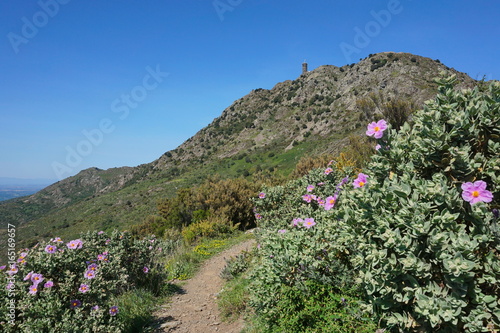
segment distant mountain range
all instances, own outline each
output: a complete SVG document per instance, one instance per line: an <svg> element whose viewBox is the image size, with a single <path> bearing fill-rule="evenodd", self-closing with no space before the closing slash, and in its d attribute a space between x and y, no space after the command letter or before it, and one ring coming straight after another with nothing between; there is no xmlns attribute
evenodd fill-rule
<svg viewBox="0 0 500 333"><path fill-rule="evenodd" d="M18 225L20 245L33 245L39 238L59 237L76 237L79 232L89 230L125 229L141 222L149 215L156 213L156 201L174 194L178 188L200 183L209 175L217 173L225 177L251 177L256 173L275 172L285 175L291 172L301 157L340 152L347 147L353 139L364 141L367 122L381 117L385 108L402 106L420 109L425 101L433 97L438 90L434 79L443 71L456 75L460 83L458 88L473 87L478 81L435 60L407 53L384 52L372 55L356 63L339 67L325 64L294 79L278 83L271 89L255 89L226 108L219 117L175 149L165 153L156 160L136 167L122 167L105 170L91 168L49 186L33 195L0 203L0 228L4 228L8 222ZM5 240L0 231L0 248ZM162 142L151 142L158 146Z"/></svg>

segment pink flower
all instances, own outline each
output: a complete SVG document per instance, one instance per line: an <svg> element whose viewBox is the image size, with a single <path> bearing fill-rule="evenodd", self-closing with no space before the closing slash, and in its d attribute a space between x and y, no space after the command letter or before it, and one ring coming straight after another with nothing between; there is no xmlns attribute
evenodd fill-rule
<svg viewBox="0 0 500 333"><path fill-rule="evenodd" d="M37 293L38 289L38 284L34 284L30 286L29 294L35 295Z"/></svg>
<svg viewBox="0 0 500 333"><path fill-rule="evenodd" d="M278 230L278 233L282 233L280 234L286 233L286 230L285 229L282 229Z"/></svg>
<svg viewBox="0 0 500 333"><path fill-rule="evenodd" d="M315 225L316 225L316 224L313 218L306 218L304 223L303 224L304 227L308 229Z"/></svg>
<svg viewBox="0 0 500 333"><path fill-rule="evenodd" d="M312 192L314 190L315 186L313 185L308 185L307 188L307 192Z"/></svg>
<svg viewBox="0 0 500 333"><path fill-rule="evenodd" d="M33 273L33 271L30 272L25 276L23 280L25 281L30 280Z"/></svg>
<svg viewBox="0 0 500 333"><path fill-rule="evenodd" d="M307 194L302 196L303 200L309 203L310 203L312 199L311 195Z"/></svg>
<svg viewBox="0 0 500 333"><path fill-rule="evenodd" d="M329 167L330 168L327 168L324 172L325 175L329 175L332 171L333 173L333 169Z"/></svg>
<svg viewBox="0 0 500 333"><path fill-rule="evenodd" d="M364 186L366 185L368 176L362 173L359 173L357 178L354 180L353 185L355 188L359 188Z"/></svg>
<svg viewBox="0 0 500 333"><path fill-rule="evenodd" d="M143 271L144 273L148 273L149 272L149 268L145 266L144 268L143 266Z"/></svg>
<svg viewBox="0 0 500 333"><path fill-rule="evenodd" d="M296 227L296 225L297 227L299 223L303 223L304 221L304 220L300 218L295 218L297 219L293 219L292 222L292 226Z"/></svg>
<svg viewBox="0 0 500 333"><path fill-rule="evenodd" d="M61 243L63 242L61 238L59 237L55 237L57 238L51 239L52 242Z"/></svg>
<svg viewBox="0 0 500 333"><path fill-rule="evenodd" d="M50 245L50 244L45 247L45 252L49 253L51 254L56 252L57 248L56 246L52 245Z"/></svg>
<svg viewBox="0 0 500 333"><path fill-rule="evenodd" d="M11 265L9 270L8 270L7 274L11 275L11 276L17 273L18 271L18 269L16 265L14 264L15 265Z"/></svg>
<svg viewBox="0 0 500 333"><path fill-rule="evenodd" d="M321 206L324 206L326 202L325 200L320 197L317 197L316 199L317 203Z"/></svg>
<svg viewBox="0 0 500 333"><path fill-rule="evenodd" d="M31 280L35 286L36 285L37 285L44 280L44 278L42 274L34 273L32 274L31 275Z"/></svg>
<svg viewBox="0 0 500 333"><path fill-rule="evenodd" d="M379 145L378 143L375 147L376 150L378 151L381 147L380 143Z"/></svg>
<svg viewBox="0 0 500 333"><path fill-rule="evenodd" d="M75 239L77 240L73 240L66 244L69 249L81 249L83 244L83 242L79 239Z"/></svg>
<svg viewBox="0 0 500 333"><path fill-rule="evenodd" d="M94 278L96 274L95 271L91 270L87 270L85 273L85 277L88 279L92 279Z"/></svg>
<svg viewBox="0 0 500 333"><path fill-rule="evenodd" d="M44 284L44 288L49 288L53 287L54 284L53 281L50 280L48 281Z"/></svg>
<svg viewBox="0 0 500 333"><path fill-rule="evenodd" d="M255 216L256 219L262 219L262 216L258 213L256 213Z"/></svg>
<svg viewBox="0 0 500 333"><path fill-rule="evenodd" d="M461 185L462 191L463 189L462 196L463 199L468 202L472 205L478 202L491 202L493 198L493 194L487 190L486 191L487 183L483 181L477 181L473 183L467 182Z"/></svg>
<svg viewBox="0 0 500 333"><path fill-rule="evenodd" d="M79 288L79 292L85 293L89 290L89 286L85 284L81 284Z"/></svg>
<svg viewBox="0 0 500 333"><path fill-rule="evenodd" d="M90 264L87 268L87 270L96 271L98 267L99 266L95 263Z"/></svg>
<svg viewBox="0 0 500 333"><path fill-rule="evenodd" d="M114 316L119 312L118 307L119 306L114 306L110 307L110 308L109 312L111 316Z"/></svg>
<svg viewBox="0 0 500 333"><path fill-rule="evenodd" d="M262 192L260 193L259 194L259 198L263 199L264 198L266 197L266 193Z"/></svg>
<svg viewBox="0 0 500 333"><path fill-rule="evenodd" d="M366 135L370 136L374 136L376 139L380 139L383 135L383 132L387 129L387 125L385 120L382 119L375 123L375 122L370 123L367 127Z"/></svg>
<svg viewBox="0 0 500 333"><path fill-rule="evenodd" d="M338 195L336 193L334 196L330 196L326 198L326 202L324 206L325 210L329 210L334 207L335 204L337 200Z"/></svg>

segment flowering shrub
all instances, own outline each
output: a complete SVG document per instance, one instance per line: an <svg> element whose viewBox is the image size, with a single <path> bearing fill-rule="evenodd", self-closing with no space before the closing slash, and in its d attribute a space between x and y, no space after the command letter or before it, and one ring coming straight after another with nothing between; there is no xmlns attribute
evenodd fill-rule
<svg viewBox="0 0 500 333"><path fill-rule="evenodd" d="M492 83L487 91L478 89L459 92L453 89L454 81L454 77L439 80L441 87L435 100L427 102L423 110L416 112L413 117L414 125L404 124L397 133L383 120L369 124L366 134L377 139L376 153L366 169L356 175L353 170L330 167L313 171L303 178L283 186L264 188L265 198L255 198L255 213L260 229L258 236L258 261L252 273L252 305L267 324L266 331L282 331L283 325L299 318L302 331L311 330L309 324L318 320L315 316L324 316L330 304L314 310L314 315L303 320L309 306L306 300L314 298L310 286L334 286L332 300L348 292L350 287L357 290L355 281L361 283L364 290L365 305L384 327L392 331L445 332L494 332L500 328L500 231L498 226L500 199L500 84ZM305 303L287 314L288 300L300 300ZM290 325L286 331L292 332L297 325Z"/></svg>
<svg viewBox="0 0 500 333"><path fill-rule="evenodd" d="M327 307L318 306L314 308L318 321L311 317L310 307L305 307L302 313L298 304L295 310L283 311L289 299L304 300L319 290L335 293L337 298L351 298L356 292L354 280L355 274L350 263L349 257L352 252L353 236L343 221L338 219L338 207L342 204L343 192L352 185L347 175L353 175L354 171L351 163L337 163L333 161L323 168L312 170L308 175L282 186L264 188L260 196L254 200L256 217L258 221L256 262L250 273L251 304L267 327L266 331L278 331L297 332L316 331L321 323L329 325L335 321L339 328L349 321L361 323L354 331L362 332L360 328L363 324L359 320L362 316L354 300L345 306L340 303ZM346 315L336 317L335 313L339 307L346 310ZM300 320L300 325L289 325L283 326L286 322ZM318 316L323 316L329 320L320 320ZM326 311L322 314L319 309Z"/></svg>
<svg viewBox="0 0 500 333"><path fill-rule="evenodd" d="M0 286L0 324L2 332L116 332L124 330L124 324L120 319L120 310L116 303L116 298L131 289L143 288L157 294L165 273L158 261L158 256L163 250L159 241L153 237L135 242L128 233L115 232L109 236L101 232L89 232L80 239L64 242L58 238L23 251L14 270L3 271Z"/></svg>
<svg viewBox="0 0 500 333"><path fill-rule="evenodd" d="M369 177L363 188L349 189L342 198L341 216L356 234L357 248L352 262L360 271L360 278L366 290L370 307L390 329L407 331L418 330L422 332L449 331L481 332L498 330L500 326L500 236L494 211L500 204L500 84L492 84L487 92L477 89L458 92L453 89L454 78L440 79L441 89L435 100L427 102L424 109L414 114L412 129L407 123L397 133L390 129L377 141L381 146L365 172Z"/></svg>

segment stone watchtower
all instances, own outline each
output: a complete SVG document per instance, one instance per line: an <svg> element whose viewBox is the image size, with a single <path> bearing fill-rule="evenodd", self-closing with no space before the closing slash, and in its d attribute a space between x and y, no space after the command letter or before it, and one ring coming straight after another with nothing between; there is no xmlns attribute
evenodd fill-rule
<svg viewBox="0 0 500 333"><path fill-rule="evenodd" d="M308 71L308 65L304 59L304 62L302 64L302 74L306 74Z"/></svg>

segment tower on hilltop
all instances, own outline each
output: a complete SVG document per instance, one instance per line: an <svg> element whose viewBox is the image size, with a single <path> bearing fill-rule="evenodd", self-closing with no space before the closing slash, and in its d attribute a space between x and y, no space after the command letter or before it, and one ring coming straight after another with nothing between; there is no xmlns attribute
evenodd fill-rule
<svg viewBox="0 0 500 333"><path fill-rule="evenodd" d="M304 62L302 64L302 74L304 74L308 72L308 65L305 59Z"/></svg>

